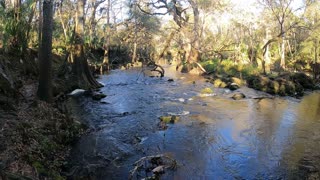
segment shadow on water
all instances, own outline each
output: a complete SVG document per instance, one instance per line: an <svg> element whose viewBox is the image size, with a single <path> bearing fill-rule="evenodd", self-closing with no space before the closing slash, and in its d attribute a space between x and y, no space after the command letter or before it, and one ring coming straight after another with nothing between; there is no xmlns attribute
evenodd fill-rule
<svg viewBox="0 0 320 180"><path fill-rule="evenodd" d="M178 170L165 174L164 179L232 179L236 178L243 179L294 179L320 178L320 93L313 93L306 96L301 100L286 98L264 99L255 99L249 98L239 101L235 101L230 98L233 92L213 88L217 96L207 97L198 96L202 88L213 86L200 77L180 74L166 69L168 78L174 78L175 82L168 82L166 78L161 79L144 76L140 70L114 71L109 76L103 76L98 80L107 85L100 90L108 96L100 103L84 97L70 100L70 104L78 117L89 124L94 130L81 138L79 142L74 146L70 160L72 176L95 179L127 179L134 162L145 156L167 153L178 161L179 165ZM157 126L159 117L167 114L181 114L180 121L169 126L168 130L160 131ZM248 88L243 88L239 90L249 97L258 96L261 94Z"/></svg>

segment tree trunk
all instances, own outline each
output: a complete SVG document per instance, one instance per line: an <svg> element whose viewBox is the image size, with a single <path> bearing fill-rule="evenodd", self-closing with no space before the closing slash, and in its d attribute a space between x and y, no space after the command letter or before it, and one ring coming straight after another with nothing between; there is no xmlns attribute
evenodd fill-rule
<svg viewBox="0 0 320 180"><path fill-rule="evenodd" d="M77 80L78 87L87 88L85 89L92 88L96 88L101 87L101 83L100 85L93 77L92 73L91 73L85 56L84 49L84 43L82 38L84 35L84 12L85 0L78 0L77 5L77 11L76 24L75 35L74 56L73 71L76 76Z"/></svg>
<svg viewBox="0 0 320 180"><path fill-rule="evenodd" d="M104 52L104 56L103 63L105 67L106 65L107 69L105 70L109 70L109 57L110 41L110 9L111 4L110 0L108 0L107 11L107 26L105 38Z"/></svg>
<svg viewBox="0 0 320 180"><path fill-rule="evenodd" d="M65 44L67 45L68 36L67 33L67 29L65 24L63 20L61 9L62 6L60 6L60 8L59 6L57 10L59 18L63 31Z"/></svg>
<svg viewBox="0 0 320 180"><path fill-rule="evenodd" d="M44 0L43 3L43 17L42 38L42 42L39 51L39 70L40 68L39 82L37 94L40 100L51 102L52 100L52 69L51 64L52 52L52 42L53 20L53 0Z"/></svg>
<svg viewBox="0 0 320 180"><path fill-rule="evenodd" d="M159 57L157 58L160 62L160 58L161 60L164 56L164 55L168 49L172 40L174 36L176 31L172 31L166 40L165 45L163 49L159 55Z"/></svg>
<svg viewBox="0 0 320 180"><path fill-rule="evenodd" d="M20 17L20 12L21 4L21 0L14 0L14 17L17 22L19 21Z"/></svg>
<svg viewBox="0 0 320 180"><path fill-rule="evenodd" d="M197 62L199 59L200 58L199 53L200 40L199 33L199 11L197 3L193 0L188 0L191 5L193 10L194 20L193 34L193 38L191 44L191 50L189 54L188 60L190 63Z"/></svg>
<svg viewBox="0 0 320 180"><path fill-rule="evenodd" d="M133 53L131 62L133 65L136 61L137 51L137 18L135 14L134 20L135 24L134 27L135 25L134 29L135 27L134 31L135 29L134 36L134 42ZM136 13L137 9L135 8L137 8L135 4L134 6L134 10Z"/></svg>
<svg viewBox="0 0 320 180"><path fill-rule="evenodd" d="M262 62L264 74L266 74L270 73L270 66L271 62L269 49L269 45L268 44L265 48L264 59L264 61ZM268 27L266 30L266 40L265 40L267 44L268 39L270 39L270 31Z"/></svg>
<svg viewBox="0 0 320 180"><path fill-rule="evenodd" d="M283 31L281 38L281 49L280 51L281 55L280 66L282 70L285 70L286 69L285 56L285 34Z"/></svg>
<svg viewBox="0 0 320 180"><path fill-rule="evenodd" d="M32 21L34 17L34 15L36 11L36 6L34 6L34 8L33 6L30 14L28 18L28 27L27 28L26 39L29 40L30 30L31 32L32 26ZM24 48L23 52L25 50Z"/></svg>
<svg viewBox="0 0 320 180"><path fill-rule="evenodd" d="M135 40L133 48L132 62L133 65L136 61L137 51L137 44L136 40ZM135 37L135 39L136 39L136 38Z"/></svg>
<svg viewBox="0 0 320 180"><path fill-rule="evenodd" d="M39 0L39 23L38 36L39 48L41 47L42 37L42 26L43 22L42 7L43 9L42 4L42 0Z"/></svg>

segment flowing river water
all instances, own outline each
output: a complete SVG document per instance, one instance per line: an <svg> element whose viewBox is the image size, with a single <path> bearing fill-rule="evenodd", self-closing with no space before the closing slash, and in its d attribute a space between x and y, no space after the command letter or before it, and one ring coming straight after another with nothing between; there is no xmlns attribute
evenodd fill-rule
<svg viewBox="0 0 320 180"><path fill-rule="evenodd" d="M161 178L166 179L320 179L320 93L310 93L301 99L277 97L273 99L268 98L260 99L254 98L267 95L245 87L233 92L223 89L214 88L201 77L177 73L167 66L165 78L154 78L144 75L140 69L126 71L116 70L105 76L101 76L98 80L106 85L100 91L108 96L100 102L87 97L72 98L69 103L77 116L88 124L93 130L81 138L74 146L71 152L70 163L70 169L72 176L85 179L128 179L129 173L134 166L134 162L145 156L160 154L167 154L178 161L178 169L168 172ZM160 116L172 114L179 115L180 119L177 123L169 125L168 129L160 130L158 126ZM230 98L236 92L243 92L247 97L242 100L236 101ZM215 95L201 96L201 90L207 87L213 88ZM167 82L168 78L173 78L175 82Z"/></svg>

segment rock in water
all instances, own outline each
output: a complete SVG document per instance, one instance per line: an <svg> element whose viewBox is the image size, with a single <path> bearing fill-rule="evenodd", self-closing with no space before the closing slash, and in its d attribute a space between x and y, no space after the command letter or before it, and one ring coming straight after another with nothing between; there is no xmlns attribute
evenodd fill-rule
<svg viewBox="0 0 320 180"><path fill-rule="evenodd" d="M184 102L186 101L182 98L179 98L178 101L180 102Z"/></svg>
<svg viewBox="0 0 320 180"><path fill-rule="evenodd" d="M92 95L92 99L95 100L99 101L100 100L106 97L106 95L101 93L93 93Z"/></svg>
<svg viewBox="0 0 320 180"><path fill-rule="evenodd" d="M164 168L165 170L164 166L159 166L155 168L151 171L155 174L160 174L164 173Z"/></svg>
<svg viewBox="0 0 320 180"><path fill-rule="evenodd" d="M75 90L68 94L68 95L73 96L77 96L81 95L85 93L85 90L81 89L75 89Z"/></svg>
<svg viewBox="0 0 320 180"><path fill-rule="evenodd" d="M231 83L228 87L229 89L233 91L238 89L241 87L239 85L235 83Z"/></svg>
<svg viewBox="0 0 320 180"><path fill-rule="evenodd" d="M240 100L246 97L243 93L237 93L236 95L235 93L232 97L232 99L236 100Z"/></svg>
<svg viewBox="0 0 320 180"><path fill-rule="evenodd" d="M169 123L173 124L181 119L179 118L181 117L174 115L170 116L162 116L158 119L162 120L160 121L166 124L170 124Z"/></svg>
<svg viewBox="0 0 320 180"><path fill-rule="evenodd" d="M173 82L175 80L172 79L168 79L168 82Z"/></svg>
<svg viewBox="0 0 320 180"><path fill-rule="evenodd" d="M212 89L208 87L209 88L205 88L201 90L201 94L212 94L213 92L213 90Z"/></svg>

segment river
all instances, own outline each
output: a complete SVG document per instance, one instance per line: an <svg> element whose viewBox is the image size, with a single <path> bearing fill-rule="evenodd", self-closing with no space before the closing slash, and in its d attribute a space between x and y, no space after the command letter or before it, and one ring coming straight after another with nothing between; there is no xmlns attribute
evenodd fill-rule
<svg viewBox="0 0 320 180"><path fill-rule="evenodd" d="M161 179L320 179L320 93L310 93L301 99L296 99L288 97L280 97L261 99L253 98L267 95L245 87L235 91L244 93L248 98L237 101L230 98L234 92L223 89L214 88L201 77L177 73L167 66L165 78L150 77L138 69L124 71L120 70L113 70L109 75L101 76L98 80L106 85L100 91L108 96L100 102L87 97L72 98L69 103L77 117L88 124L93 129L76 143L71 151L70 168L74 177L86 179L127 179L135 161L142 157L150 155L165 154L177 160L178 168L174 171L167 171ZM172 114L179 115L180 119L177 123L169 125L168 129L164 130L158 129L159 117ZM201 96L201 90L208 87L213 88L215 95ZM167 78L173 78L175 82L169 82Z"/></svg>

